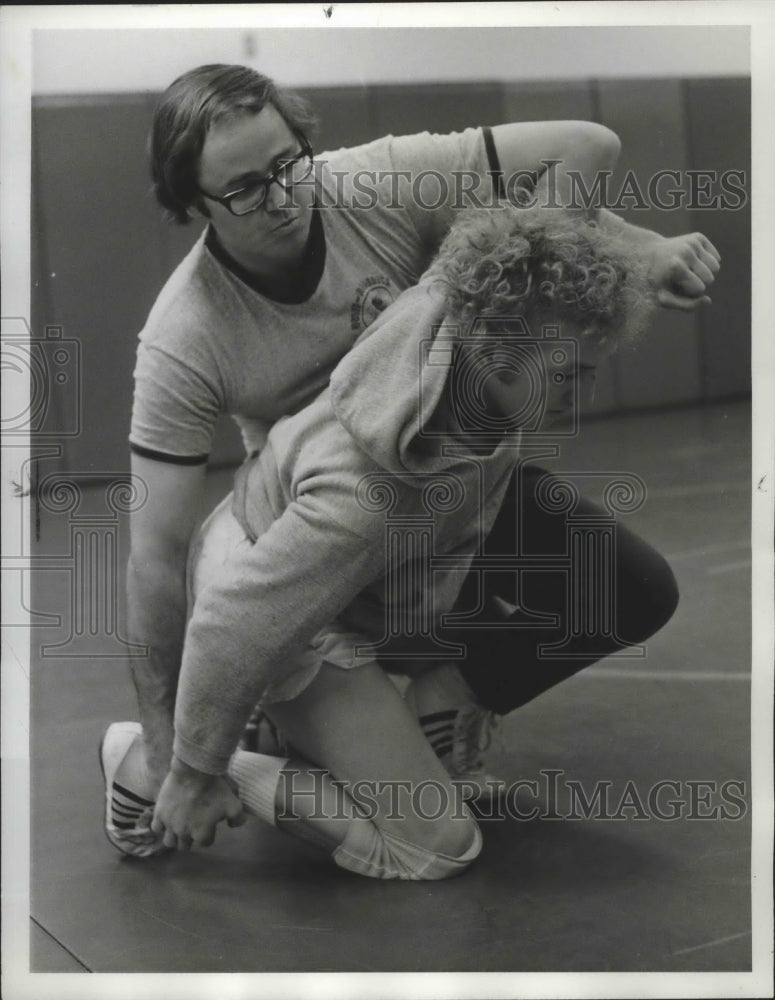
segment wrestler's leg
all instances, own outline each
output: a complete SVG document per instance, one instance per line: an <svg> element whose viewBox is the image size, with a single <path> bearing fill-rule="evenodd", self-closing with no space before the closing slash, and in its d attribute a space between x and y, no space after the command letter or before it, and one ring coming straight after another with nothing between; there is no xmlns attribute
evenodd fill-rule
<svg viewBox="0 0 775 1000"><path fill-rule="evenodd" d="M287 736L301 759L290 761L280 774L275 810L279 827L306 837L311 830L319 842L360 852L365 839L388 867L395 863L400 871L408 864L406 856L398 862L394 856L396 844L409 848L411 854L427 855L422 868L431 856L452 861L478 853L478 831L468 811L458 802L456 790L391 681L375 663L347 671L325 664L313 682L295 699L266 706L267 713ZM353 837L353 808L359 801L371 830L366 830L363 819L356 822L357 836ZM421 875L393 874L386 877L440 877L426 873Z"/></svg>

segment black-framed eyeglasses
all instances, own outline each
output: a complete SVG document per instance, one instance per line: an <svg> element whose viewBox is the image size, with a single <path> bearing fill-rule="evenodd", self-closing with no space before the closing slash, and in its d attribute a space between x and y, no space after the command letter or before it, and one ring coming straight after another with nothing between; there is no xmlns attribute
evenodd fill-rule
<svg viewBox="0 0 775 1000"><path fill-rule="evenodd" d="M270 175L222 196L216 196L198 188L200 195L225 206L232 215L241 216L252 213L262 207L265 203L272 184L277 183L284 191L306 180L313 171L313 152L309 143L302 138L302 148L296 156L280 162Z"/></svg>

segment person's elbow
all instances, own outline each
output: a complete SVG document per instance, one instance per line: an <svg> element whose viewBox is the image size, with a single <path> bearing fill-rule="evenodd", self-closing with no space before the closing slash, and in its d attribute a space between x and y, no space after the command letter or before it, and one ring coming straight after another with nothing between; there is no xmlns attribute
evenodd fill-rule
<svg viewBox="0 0 775 1000"><path fill-rule="evenodd" d="M613 169L617 162L621 151L621 142L616 132L606 126L596 122L580 121L575 124L575 134L569 141L570 149L583 149L586 161L597 169Z"/></svg>

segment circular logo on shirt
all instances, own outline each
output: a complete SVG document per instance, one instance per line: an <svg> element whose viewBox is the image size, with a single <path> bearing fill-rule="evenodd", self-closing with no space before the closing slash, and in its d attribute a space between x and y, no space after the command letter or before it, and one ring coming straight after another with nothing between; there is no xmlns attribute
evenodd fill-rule
<svg viewBox="0 0 775 1000"><path fill-rule="evenodd" d="M365 278L357 287L353 304L351 308L351 327L353 331L359 333L368 327L387 306L391 304L396 297L396 293L389 278L383 275L376 275Z"/></svg>

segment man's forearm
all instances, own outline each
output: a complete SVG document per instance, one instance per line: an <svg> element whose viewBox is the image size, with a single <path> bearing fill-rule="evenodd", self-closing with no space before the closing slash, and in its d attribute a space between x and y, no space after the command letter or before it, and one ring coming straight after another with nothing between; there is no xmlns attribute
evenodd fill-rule
<svg viewBox="0 0 775 1000"><path fill-rule="evenodd" d="M145 565L141 570L130 558L127 576L127 611L129 635L132 641L146 646L146 656L132 659L132 674L137 694L140 718L144 731L147 763L154 779L160 784L169 769L172 754L174 709L182 651L186 617L186 595L182 569L166 564Z"/></svg>
<svg viewBox="0 0 775 1000"><path fill-rule="evenodd" d="M507 197L518 200L527 207L537 207L583 213L607 230L622 232L630 240L641 245L661 242L665 239L657 233L629 223L605 208L595 207L598 200L604 204L607 184L617 163L621 148L619 138L608 128L592 122L567 121L563 122L515 123L493 127L492 133L505 183Z"/></svg>
<svg viewBox="0 0 775 1000"><path fill-rule="evenodd" d="M535 204L549 208L564 208L569 211L584 212L606 231L621 233L634 243L642 246L665 240L659 233L628 222L605 207L595 207L593 197L579 198L581 185L586 192L596 192L599 177L609 174L615 164L618 152L615 148L597 145L593 142L581 143L558 159L545 161L547 167L538 179L534 194Z"/></svg>
<svg viewBox="0 0 775 1000"><path fill-rule="evenodd" d="M547 161L547 168L541 176L526 207L539 206L542 211L564 211L582 213L607 232L618 235L638 250L648 269L648 278L656 302L662 307L690 311L703 307L711 302L708 292L720 267L720 255L712 243L701 233L695 232L672 237L665 237L651 230L631 224L607 209L594 207L594 202L585 200L579 203L575 200L573 184L582 176L589 192L594 183L595 161L593 156L589 158L583 170L579 166L579 160L570 157L566 160Z"/></svg>
<svg viewBox="0 0 775 1000"><path fill-rule="evenodd" d="M548 208L564 208L572 212L584 212L602 228L608 231L622 234L635 245L645 246L663 241L664 237L658 233L640 226L630 223L607 208L595 208L592 202L588 207L586 202L577 198L576 186L577 182L574 178L580 175L591 188L594 184L596 171L602 169L594 157L578 160L570 157L556 163L552 163L539 179L534 195L535 204Z"/></svg>
<svg viewBox="0 0 775 1000"><path fill-rule="evenodd" d="M373 538L354 532L328 515L330 510L339 510L341 494L338 490L329 506L318 493L290 505L254 545L237 546L216 576L207 579L197 595L188 629L176 701L174 754L178 760L197 771L213 775L224 773L253 707L270 685L309 671L316 658L308 645L317 632L329 625L368 584L382 573L384 565L383 524L378 516L371 517Z"/></svg>
<svg viewBox="0 0 775 1000"><path fill-rule="evenodd" d="M646 245L661 241L666 238L656 232L633 224L628 222L608 209L602 208L597 211L595 218L599 226L607 231L622 233L636 245Z"/></svg>

